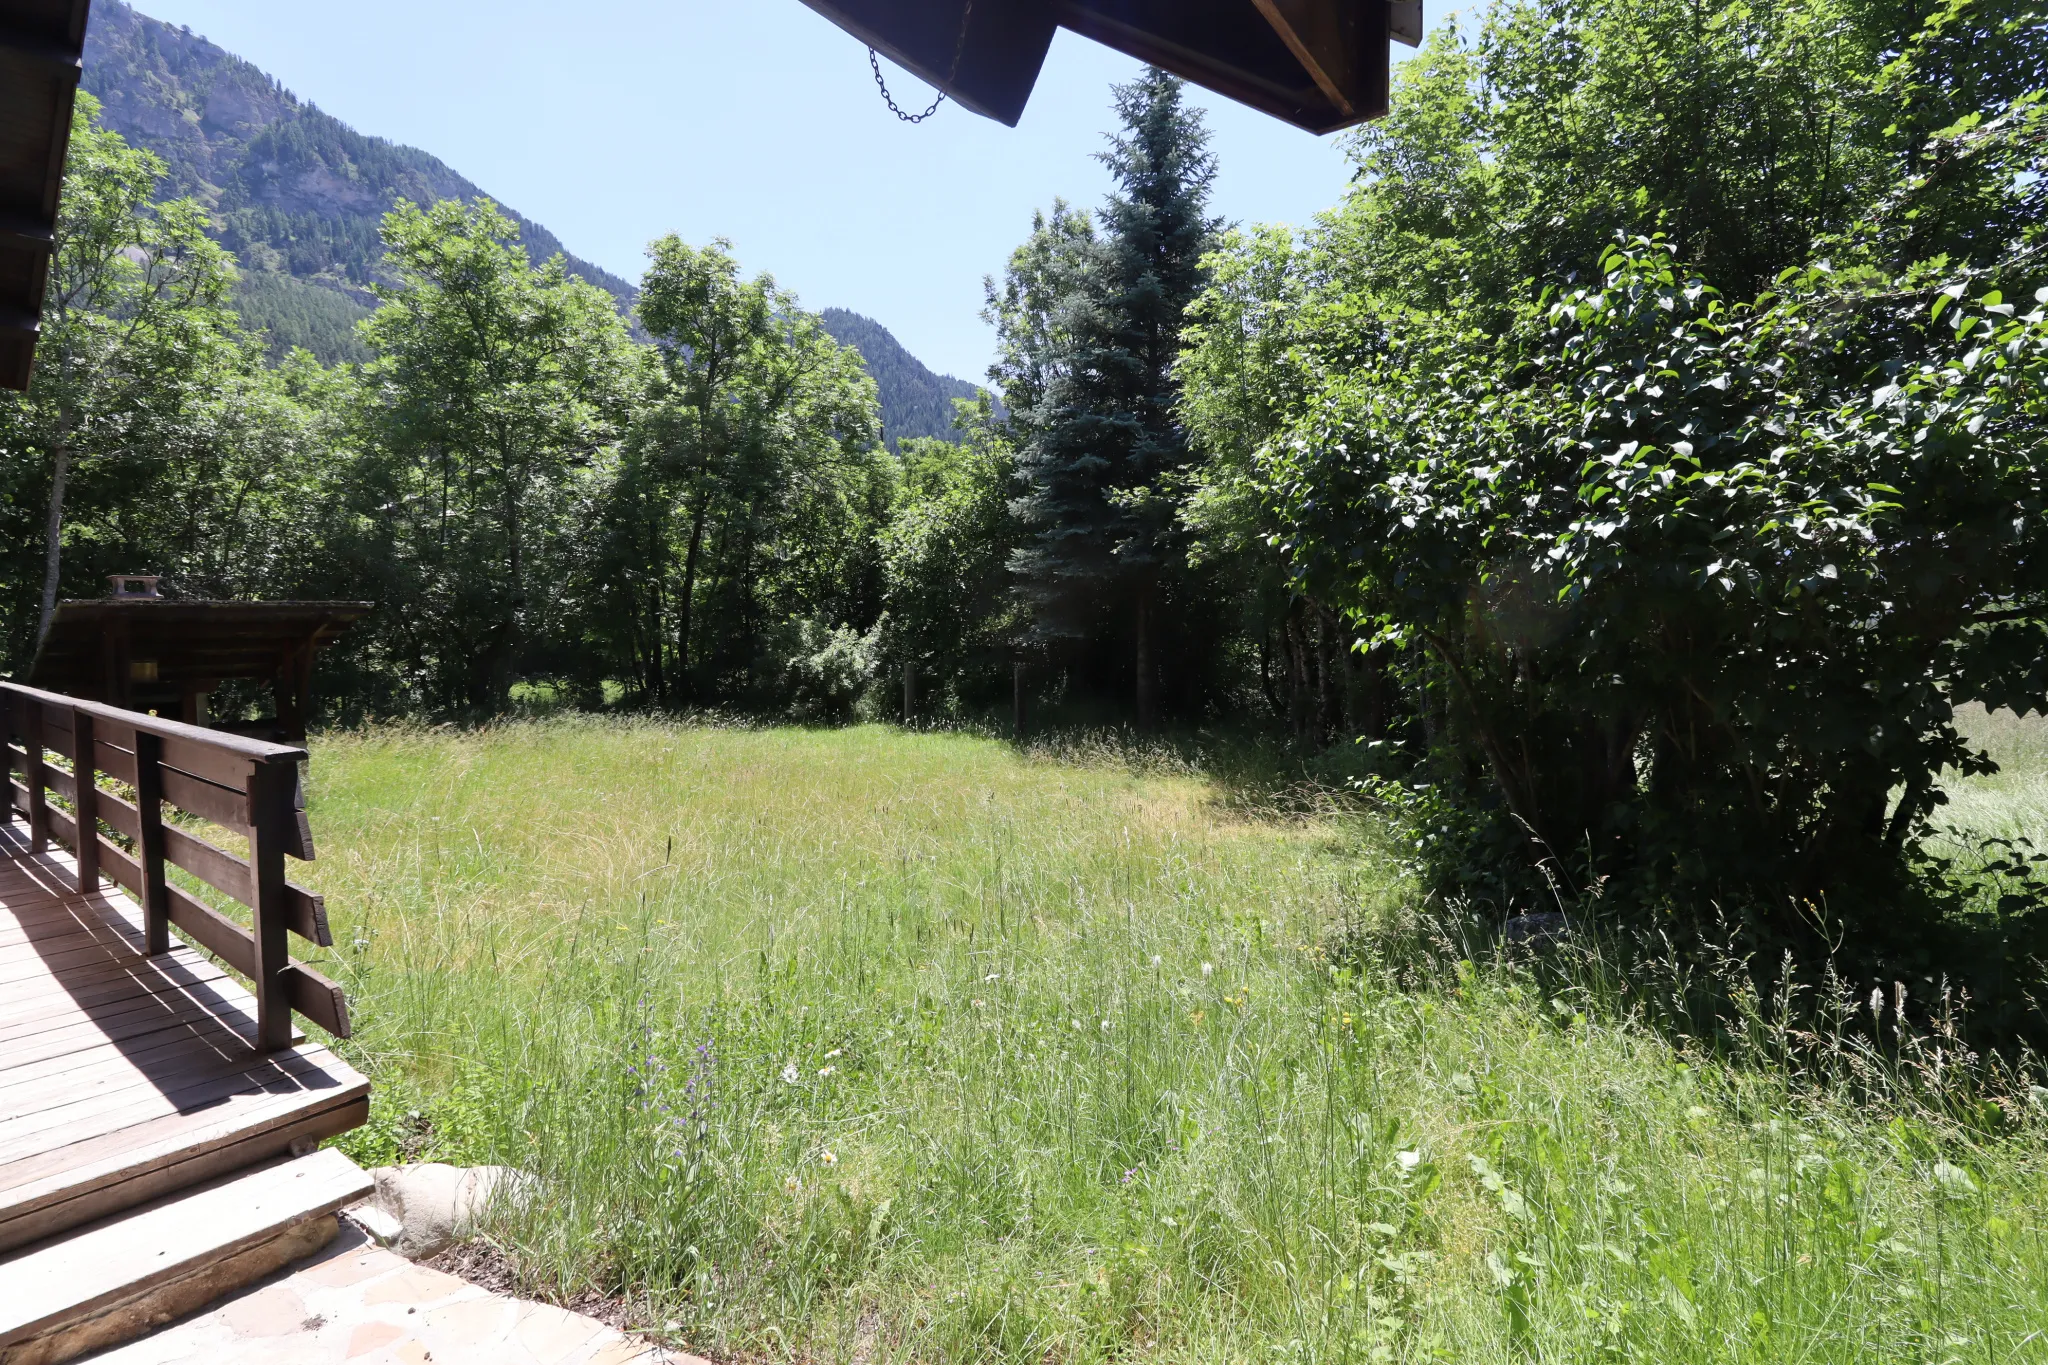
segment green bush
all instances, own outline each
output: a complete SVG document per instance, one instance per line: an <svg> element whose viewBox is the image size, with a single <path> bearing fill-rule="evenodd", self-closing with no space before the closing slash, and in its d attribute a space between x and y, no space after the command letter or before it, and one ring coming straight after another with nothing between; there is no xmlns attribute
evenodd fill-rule
<svg viewBox="0 0 2048 1365"><path fill-rule="evenodd" d="M1921 877L1939 773L1988 769L1954 727L1955 705L2048 709L2048 483L2041 458L2048 403L2048 313L2022 310L1979 281L1896 280L1823 268L1788 274L1758 303L1728 306L1655 240L1637 239L1603 258L1599 283L1530 305L1502 338L1418 320L1388 329L1379 355L1329 382L1264 461L1268 485L1300 532L1292 547L1297 572L1409 656L1446 702L1433 762L1443 804L1423 833L1442 870L1526 903L1607 891L1606 903L1737 910L1750 948L1813 955L1846 946L1848 964L1871 971L1973 969L1929 954L1927 925L1949 907L1941 879ZM2019 960L2042 946L2042 920L2030 912L2003 926L2004 952Z"/></svg>

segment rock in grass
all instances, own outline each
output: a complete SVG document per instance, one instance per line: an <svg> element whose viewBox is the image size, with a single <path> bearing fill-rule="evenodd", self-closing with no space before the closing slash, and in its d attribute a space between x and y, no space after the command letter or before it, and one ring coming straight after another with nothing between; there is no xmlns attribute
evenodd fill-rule
<svg viewBox="0 0 2048 1365"><path fill-rule="evenodd" d="M531 1178L514 1168L495 1166L465 1168L439 1163L420 1164L376 1168L370 1173L377 1189L371 1199L352 1215L373 1238L410 1260L422 1260L474 1235L479 1220L496 1199L510 1196Z"/></svg>
<svg viewBox="0 0 2048 1365"><path fill-rule="evenodd" d="M1525 914L1508 919L1504 929L1504 938L1507 943L1540 946L1550 941L1566 938L1569 930L1567 918L1562 912L1551 911Z"/></svg>

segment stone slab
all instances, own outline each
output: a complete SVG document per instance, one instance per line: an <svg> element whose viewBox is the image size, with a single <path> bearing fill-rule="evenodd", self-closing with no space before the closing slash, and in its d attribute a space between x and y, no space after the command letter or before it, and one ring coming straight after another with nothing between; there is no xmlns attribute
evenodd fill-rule
<svg viewBox="0 0 2048 1365"><path fill-rule="evenodd" d="M360 1230L344 1222L343 1234L319 1255L184 1322L92 1358L93 1365L712 1365L700 1357L663 1350L586 1317L552 1306L502 1296L410 1262L373 1244Z"/></svg>

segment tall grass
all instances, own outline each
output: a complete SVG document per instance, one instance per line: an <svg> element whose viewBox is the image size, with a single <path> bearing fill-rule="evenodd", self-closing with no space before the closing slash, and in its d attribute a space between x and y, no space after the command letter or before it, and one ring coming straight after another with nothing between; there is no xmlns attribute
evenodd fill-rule
<svg viewBox="0 0 2048 1365"><path fill-rule="evenodd" d="M1481 960L1407 987L1359 951L1412 901L1372 825L1325 802L1259 803L1163 752L1135 760L1109 745L1027 753L967 736L555 721L471 733L380 730L316 741L311 792L322 857L308 872L327 895L361 1034L352 1046L378 1083L374 1123L348 1141L359 1158L508 1162L536 1173L536 1194L494 1231L536 1291L628 1293L655 1330L719 1356L826 1361L1959 1361L2048 1361L2048 1093L2020 1093L1962 1123L1903 1084L1877 1102L1681 1048L1632 1021L1626 991Z"/></svg>

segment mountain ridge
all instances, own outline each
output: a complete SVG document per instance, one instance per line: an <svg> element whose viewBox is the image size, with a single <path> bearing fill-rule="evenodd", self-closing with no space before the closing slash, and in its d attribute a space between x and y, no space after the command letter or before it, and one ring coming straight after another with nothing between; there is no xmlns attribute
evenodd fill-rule
<svg viewBox="0 0 2048 1365"><path fill-rule="evenodd" d="M292 92L273 76L190 29L156 20L120 0L97 0L87 34L82 87L100 101L104 125L165 160L164 197L195 197L212 216L215 237L235 254L242 269L234 301L246 325L269 334L275 355L301 345L327 363L368 358L354 328L377 304L370 286L383 279L380 221L400 197L424 204L450 198L471 201L492 197L437 157L414 147L361 133ZM875 320L840 309L825 309L826 327L838 340L859 347L881 398L885 438L892 447L906 435L953 439L951 397L971 397L976 386L929 370ZM494 200L518 225L528 256L537 263L561 254L570 273L603 288L629 309L637 293L631 283L574 254L545 226Z"/></svg>
<svg viewBox="0 0 2048 1365"><path fill-rule="evenodd" d="M819 314L826 330L841 344L857 347L882 399L885 439L893 451L903 438L929 437L957 442L960 435L955 431L953 399L973 399L981 386L932 371L907 350L887 328L872 318L839 307L826 307Z"/></svg>

